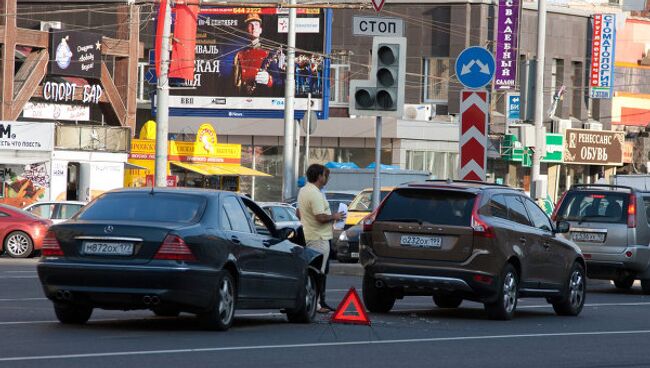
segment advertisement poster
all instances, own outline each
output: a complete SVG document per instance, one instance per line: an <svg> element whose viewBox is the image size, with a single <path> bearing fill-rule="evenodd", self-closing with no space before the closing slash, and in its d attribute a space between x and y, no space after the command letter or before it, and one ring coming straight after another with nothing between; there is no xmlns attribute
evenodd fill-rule
<svg viewBox="0 0 650 368"><path fill-rule="evenodd" d="M567 129L565 133L566 137L565 141L566 143L564 157L564 162L574 164L607 165L622 165L623 161L623 149L625 141L625 133L613 131L598 131L578 129Z"/></svg>
<svg viewBox="0 0 650 368"><path fill-rule="evenodd" d="M520 0L499 0L498 13L498 26L496 52L496 71L494 81L495 89L500 90L514 89L516 86L516 80L518 57L518 41L520 4Z"/></svg>
<svg viewBox="0 0 650 368"><path fill-rule="evenodd" d="M600 99L611 99L613 95L616 31L616 14L594 14L593 20L592 58L590 80L590 97Z"/></svg>
<svg viewBox="0 0 650 368"><path fill-rule="evenodd" d="M179 81L181 89L171 89L170 98L170 108L187 108L241 110L283 110L286 66L287 20L288 10L272 8L206 8L199 11L195 50L196 54L194 80L185 82ZM322 110L322 99L326 84L324 52L325 41L324 13L319 9L298 9L295 65L296 75L295 87L296 109L306 109L308 93L312 96L316 110Z"/></svg>
<svg viewBox="0 0 650 368"><path fill-rule="evenodd" d="M70 31L58 30L50 33L50 42L51 48L50 53L53 57L49 64L49 74L53 75L70 76L99 79L101 76L101 53L102 35L88 32Z"/></svg>

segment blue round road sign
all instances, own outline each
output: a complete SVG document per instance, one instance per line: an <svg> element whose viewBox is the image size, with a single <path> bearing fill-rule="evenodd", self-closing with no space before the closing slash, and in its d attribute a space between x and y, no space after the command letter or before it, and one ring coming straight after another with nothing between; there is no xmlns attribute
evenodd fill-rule
<svg viewBox="0 0 650 368"><path fill-rule="evenodd" d="M475 89L481 88L491 82L495 73L495 60L493 54L483 47L474 46L467 48L460 53L456 61L455 68L456 75L461 84L468 88Z"/></svg>

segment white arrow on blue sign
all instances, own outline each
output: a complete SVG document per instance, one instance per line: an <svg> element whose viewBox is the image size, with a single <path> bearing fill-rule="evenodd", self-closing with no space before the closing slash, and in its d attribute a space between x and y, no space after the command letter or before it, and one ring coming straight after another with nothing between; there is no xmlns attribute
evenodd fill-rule
<svg viewBox="0 0 650 368"><path fill-rule="evenodd" d="M490 83L494 77L495 71L495 60L493 55L486 48L475 46L467 48L461 52L456 60L455 69L456 75L461 84L468 88L475 89L481 88Z"/></svg>
<svg viewBox="0 0 650 368"><path fill-rule="evenodd" d="M157 82L157 78L153 68L151 68L145 73L144 77L146 81L150 84L156 84Z"/></svg>

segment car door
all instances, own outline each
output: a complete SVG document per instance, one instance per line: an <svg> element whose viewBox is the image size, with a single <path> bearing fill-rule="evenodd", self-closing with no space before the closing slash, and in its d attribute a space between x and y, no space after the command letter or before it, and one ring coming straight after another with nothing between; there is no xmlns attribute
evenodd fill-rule
<svg viewBox="0 0 650 368"><path fill-rule="evenodd" d="M531 235L532 241L531 252L531 257L534 264L533 268L537 274L540 283L539 287L548 289L559 288L566 276L569 262L569 254L573 254L573 250L561 241L557 240L550 220L547 216L533 201L528 198L522 197L530 218L532 224Z"/></svg>
<svg viewBox="0 0 650 368"><path fill-rule="evenodd" d="M531 223L526 210L519 194L504 194L507 209L508 207L508 219L511 224L509 231L510 242L517 245L516 253L518 253L522 268L520 277L521 279L520 283L523 288L537 288L539 284L539 270L536 269L537 265L531 256L534 248L533 243L534 236L531 233Z"/></svg>
<svg viewBox="0 0 650 368"><path fill-rule="evenodd" d="M255 238L249 219L237 197L233 195L227 195L222 198L221 218L228 221L221 221L223 227L224 233L233 246L235 256L237 260L240 272L240 278L238 295L240 299L258 300L256 301L264 300L269 296L265 287L264 282L266 278L265 259L265 255L262 244L258 243Z"/></svg>

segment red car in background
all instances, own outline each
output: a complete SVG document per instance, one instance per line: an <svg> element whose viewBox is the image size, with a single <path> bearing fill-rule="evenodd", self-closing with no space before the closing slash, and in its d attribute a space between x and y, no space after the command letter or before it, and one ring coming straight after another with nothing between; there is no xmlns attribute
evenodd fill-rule
<svg viewBox="0 0 650 368"><path fill-rule="evenodd" d="M0 239L2 242L2 250L11 257L18 258L30 257L35 251L41 248L43 239L52 221L47 219L43 219L21 209L14 207L0 204Z"/></svg>

